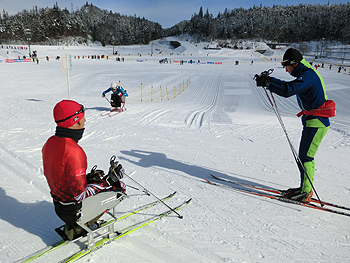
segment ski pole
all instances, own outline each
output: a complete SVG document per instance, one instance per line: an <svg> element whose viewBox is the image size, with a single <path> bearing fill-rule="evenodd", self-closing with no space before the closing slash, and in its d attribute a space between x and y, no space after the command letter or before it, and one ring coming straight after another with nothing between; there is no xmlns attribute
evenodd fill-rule
<svg viewBox="0 0 350 263"><path fill-rule="evenodd" d="M128 187L138 191L141 191L140 189L130 185L125 185ZM141 192L143 192L149 196L151 195L147 192L143 191Z"/></svg>
<svg viewBox="0 0 350 263"><path fill-rule="evenodd" d="M295 160L298 167L301 168L311 185L311 186L314 191L321 206L322 208L324 205L319 196L311 180L306 171L305 167L297 153L291 142L284 124L280 114L277 107L277 104L271 91L270 90L271 99L267 91L266 87L263 87L265 91L267 97L274 111L276 116L279 121L282 128L285 134L290 147Z"/></svg>
<svg viewBox="0 0 350 263"><path fill-rule="evenodd" d="M110 100L105 96L103 96L108 102L110 105Z"/></svg>
<svg viewBox="0 0 350 263"><path fill-rule="evenodd" d="M136 184L141 188L142 188L144 192L148 194L153 196L155 198L160 202L162 203L173 212L178 215L179 218L181 219L184 217L181 215L175 210L168 205L162 200L149 191L136 181L127 174L125 172L124 175ZM111 167L112 165L113 167L115 162L116 157L117 156L113 155L110 160ZM113 172L115 173L114 169ZM116 173L115 175L117 176Z"/></svg>

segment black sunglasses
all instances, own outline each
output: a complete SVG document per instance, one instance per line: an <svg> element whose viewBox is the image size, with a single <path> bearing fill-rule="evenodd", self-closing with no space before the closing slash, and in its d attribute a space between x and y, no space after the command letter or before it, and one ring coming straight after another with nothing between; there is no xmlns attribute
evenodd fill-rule
<svg viewBox="0 0 350 263"><path fill-rule="evenodd" d="M80 104L81 106L80 110L75 113L72 115L64 119L57 121L55 122L58 123L63 122L71 118L72 117L81 113L84 113L85 111L84 106Z"/></svg>

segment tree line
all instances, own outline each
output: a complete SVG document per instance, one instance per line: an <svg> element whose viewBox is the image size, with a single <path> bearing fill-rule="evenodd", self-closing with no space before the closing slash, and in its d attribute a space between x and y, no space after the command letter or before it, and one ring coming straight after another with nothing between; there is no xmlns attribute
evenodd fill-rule
<svg viewBox="0 0 350 263"><path fill-rule="evenodd" d="M316 5L302 4L295 6L283 6L275 5L271 7L255 6L249 9L238 8L231 10L226 9L223 13L218 13L217 18L208 12L208 8L205 13L201 7L198 14L195 13L190 20L178 24L167 30L167 35L177 35L184 34L195 35L205 40L216 39L258 39L267 41L286 42L297 42L317 40L323 40L349 42L350 38L350 3L337 5Z"/></svg>
<svg viewBox="0 0 350 263"><path fill-rule="evenodd" d="M106 10L102 10L88 2L76 11L69 12L66 8L60 9L57 4L52 8L39 8L35 6L30 10L25 10L14 15L9 15L4 9L0 16L0 42L7 43L22 43L28 41L39 44L49 44L56 40L73 37L83 42L99 41L104 45L116 45L147 44L153 40L168 36L187 34L196 37L201 40L228 39L252 39L265 41L286 42L297 42L317 40L338 41L346 43L350 42L350 3L335 5L314 5L306 4L282 6L276 5L272 7L256 6L248 9L238 8L230 10L228 9L214 17L207 9L204 13L202 7L188 20L183 21L166 30L159 24L140 17L123 15Z"/></svg>
<svg viewBox="0 0 350 263"><path fill-rule="evenodd" d="M152 40L163 37L163 29L160 24L139 17L122 15L118 13L113 13L112 11L102 10L97 7L87 3L79 9L73 12L69 12L66 8L60 9L56 3L53 8L39 8L35 6L30 10L23 10L23 11L11 16L4 9L0 17L0 42L8 43L19 42L25 43L29 40L31 43L46 44L54 44L55 40L59 40L63 38L72 37L86 43L89 42L100 41L102 45L111 44L118 45L147 44Z"/></svg>

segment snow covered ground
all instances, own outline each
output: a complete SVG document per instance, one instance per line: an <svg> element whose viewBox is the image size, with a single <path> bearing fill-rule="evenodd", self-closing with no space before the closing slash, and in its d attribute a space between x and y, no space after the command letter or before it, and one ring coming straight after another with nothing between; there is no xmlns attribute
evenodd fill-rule
<svg viewBox="0 0 350 263"><path fill-rule="evenodd" d="M324 262L350 262L350 218L219 188L208 184L204 181L211 173L225 178L282 189L297 186L299 181L298 171L283 132L261 88L256 88L253 78L254 74L270 68L275 68L273 76L290 79L279 63L283 51L276 52L267 58L250 50L204 50L184 41L180 51L172 50L165 41L155 41L152 46L115 47L126 60L118 63L111 55L108 59L73 59L73 69L70 73L71 98L85 105L87 120L85 134L80 144L87 153L89 168L96 164L101 169L108 169L110 156L116 155L128 173L134 172L132 177L155 195L162 197L174 191L178 192L177 197L169 201L169 205L175 205L191 197L193 203L178 212L184 216L182 220L173 215L135 232L89 255L79 262ZM54 134L55 126L52 115L54 104L68 97L66 72L61 71L61 62L53 59L58 55L70 54L74 56L111 54L112 47L34 47L38 52L41 62L0 63L1 86L0 91L0 179L0 262L14 262L60 239L53 229L63 224L55 214L48 187L42 171L41 149L47 138ZM337 115L316 156L315 186L322 199L349 207L350 108L350 75L326 68L318 68L326 83L328 96L337 103ZM111 118L99 116L110 107L101 94L112 82L120 80L128 92L127 111ZM295 117L298 110L295 98L281 99L276 96L280 112L293 144L297 149L301 130L300 118ZM121 212L155 200L129 187L129 198L117 207ZM188 88L174 99L159 101L160 87L172 89L190 78L191 82ZM205 62L218 62L223 64L159 64L158 60L166 57L172 60L191 60ZM5 45L0 51L0 55L3 59L26 55L28 50L7 50ZM36 262L55 262L74 250L72 246L61 253L54 253ZM131 224L146 214L129 218L126 222ZM150 103L150 88L154 86L154 102ZM140 84L144 85L144 96L141 105ZM164 211L166 207L158 206L154 213ZM44 56L50 56L50 61L45 61ZM152 47L155 54L149 57ZM126 184L133 185L129 180L125 179Z"/></svg>

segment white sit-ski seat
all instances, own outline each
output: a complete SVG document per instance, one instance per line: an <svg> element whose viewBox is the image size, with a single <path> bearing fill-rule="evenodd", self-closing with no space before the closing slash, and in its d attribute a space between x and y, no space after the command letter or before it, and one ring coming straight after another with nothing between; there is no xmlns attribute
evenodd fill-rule
<svg viewBox="0 0 350 263"><path fill-rule="evenodd" d="M113 191L109 191L107 192L102 192L95 195L87 198L82 201L82 205L81 209L77 213L78 217L79 217L76 223L81 227L88 232L88 248L95 244L94 243L93 232L90 228L85 225L93 219L104 213L108 213L111 217L112 221L108 224L109 230L109 235L115 235L114 226L114 221L118 219L115 216L115 207L123 200L129 196L121 192ZM112 210L112 213L109 211Z"/></svg>

